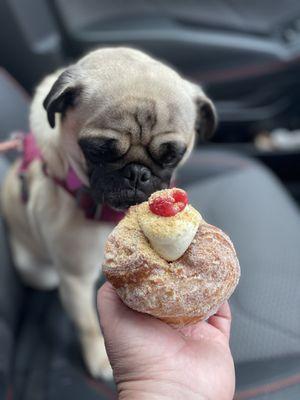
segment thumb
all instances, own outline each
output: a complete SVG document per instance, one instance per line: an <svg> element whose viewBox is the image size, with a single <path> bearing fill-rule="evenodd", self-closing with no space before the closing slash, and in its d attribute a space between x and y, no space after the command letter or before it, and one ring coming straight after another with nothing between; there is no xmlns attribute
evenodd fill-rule
<svg viewBox="0 0 300 400"><path fill-rule="evenodd" d="M129 308L122 302L112 285L108 281L98 290L97 301L97 305L101 328L105 339L113 340L117 339L118 333L122 332L123 337L127 336L132 337L140 336L150 332L152 327L157 333L157 329L172 329L166 325L166 324L147 314L140 313Z"/></svg>
<svg viewBox="0 0 300 400"><path fill-rule="evenodd" d="M114 332L129 330L137 326L150 318L149 316L142 314L138 312L134 311L126 306L120 299L112 285L108 282L107 282L99 289L97 297L97 305L99 316L101 328L104 335L113 335Z"/></svg>
<svg viewBox="0 0 300 400"><path fill-rule="evenodd" d="M100 322L101 328L105 335L105 331L109 330L113 324L119 323L123 321L124 317L126 318L126 314L130 311L126 305L121 301L112 285L108 282L105 282L99 290L97 296L97 305Z"/></svg>

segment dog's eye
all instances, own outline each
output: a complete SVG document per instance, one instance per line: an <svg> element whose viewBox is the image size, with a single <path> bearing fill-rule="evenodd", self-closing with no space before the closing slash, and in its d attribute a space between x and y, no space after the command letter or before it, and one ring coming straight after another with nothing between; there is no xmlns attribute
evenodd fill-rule
<svg viewBox="0 0 300 400"><path fill-rule="evenodd" d="M113 161L119 157L120 155L117 148L117 140L112 138L81 138L78 143L86 158L90 162L94 164L98 164L104 161L104 162Z"/></svg>
<svg viewBox="0 0 300 400"><path fill-rule="evenodd" d="M186 146L182 143L176 142L167 142L162 144L161 144L159 148L158 153L155 158L157 162L163 166L169 167L173 167L177 165L182 158L186 150Z"/></svg>

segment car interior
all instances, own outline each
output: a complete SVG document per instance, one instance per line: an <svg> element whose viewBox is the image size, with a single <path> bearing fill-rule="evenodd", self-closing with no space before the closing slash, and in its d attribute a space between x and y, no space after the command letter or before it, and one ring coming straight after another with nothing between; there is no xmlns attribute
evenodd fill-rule
<svg viewBox="0 0 300 400"><path fill-rule="evenodd" d="M230 302L233 318L231 345L236 371L236 399L298 400L300 396L300 244L300 4L298 0L275 1L201 0L176 1L172 0L72 0L1 0L0 7L0 141L7 139L12 132L21 131L28 132L28 116L30 101L36 85L47 74L74 61L92 49L108 46L130 46L144 51L174 67L193 82L201 84L216 106L219 123L215 134L208 142L199 138L192 156L178 174L178 185L187 189L192 203L196 203L207 221L228 232L236 247L241 266L241 280ZM14 270L4 220L0 218L0 399L20 400L47 399L117 399L114 383L92 379L85 369L72 323L63 310L56 291L42 292L24 286ZM0 156L0 185L11 162L19 155L15 151Z"/></svg>

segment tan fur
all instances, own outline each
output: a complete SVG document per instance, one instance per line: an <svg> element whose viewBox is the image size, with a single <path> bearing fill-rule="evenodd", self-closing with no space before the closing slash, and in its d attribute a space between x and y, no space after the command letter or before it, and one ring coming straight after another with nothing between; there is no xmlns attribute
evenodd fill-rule
<svg viewBox="0 0 300 400"><path fill-rule="evenodd" d="M150 143L155 149L165 137L176 138L187 144L188 148L183 161L188 157L194 143L196 111L195 97L209 101L201 90L183 79L173 70L139 51L123 48L96 50L75 64L72 84L80 84L82 88L79 105L68 110L63 119L57 113L55 129L50 128L42 103L60 74L61 70L45 78L38 87L31 105L30 126L42 151L50 175L64 179L71 164L84 183L88 185L85 160L78 144L78 139L92 134L118 138L120 146L129 149L122 162L138 159L146 164L150 162L143 148ZM37 288L44 289L58 287L63 305L77 326L86 364L93 376L109 377L111 373L99 327L94 301L94 283L100 271L105 240L112 227L108 224L88 221L71 196L42 173L40 161L34 161L28 170L28 179L30 195L28 203L22 204L20 197L20 186L17 174L18 162L13 166L6 178L1 194L3 211L9 226L9 233L15 264L25 283ZM143 119L146 111L155 107L157 120L152 132ZM138 108L138 120L145 126L141 135L132 116Z"/></svg>

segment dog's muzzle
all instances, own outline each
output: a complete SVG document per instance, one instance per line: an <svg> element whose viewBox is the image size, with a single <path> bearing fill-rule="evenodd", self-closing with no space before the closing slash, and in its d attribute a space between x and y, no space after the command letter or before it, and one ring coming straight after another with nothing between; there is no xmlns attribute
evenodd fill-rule
<svg viewBox="0 0 300 400"><path fill-rule="evenodd" d="M152 193L158 190L168 188L170 180L170 175L164 179L160 178L151 171L151 169L144 165L136 163L131 163L126 165L122 169L109 172L107 171L103 174L101 169L95 170L91 173L90 182L92 194L96 202L101 203L105 203L114 208L119 210L123 210L133 205L146 201Z"/></svg>
<svg viewBox="0 0 300 400"><path fill-rule="evenodd" d="M127 165L122 169L121 173L125 181L125 185L130 189L135 190L133 191L139 190L147 193L151 186L151 178L152 174L149 168L146 167L146 166L134 163L132 163Z"/></svg>

